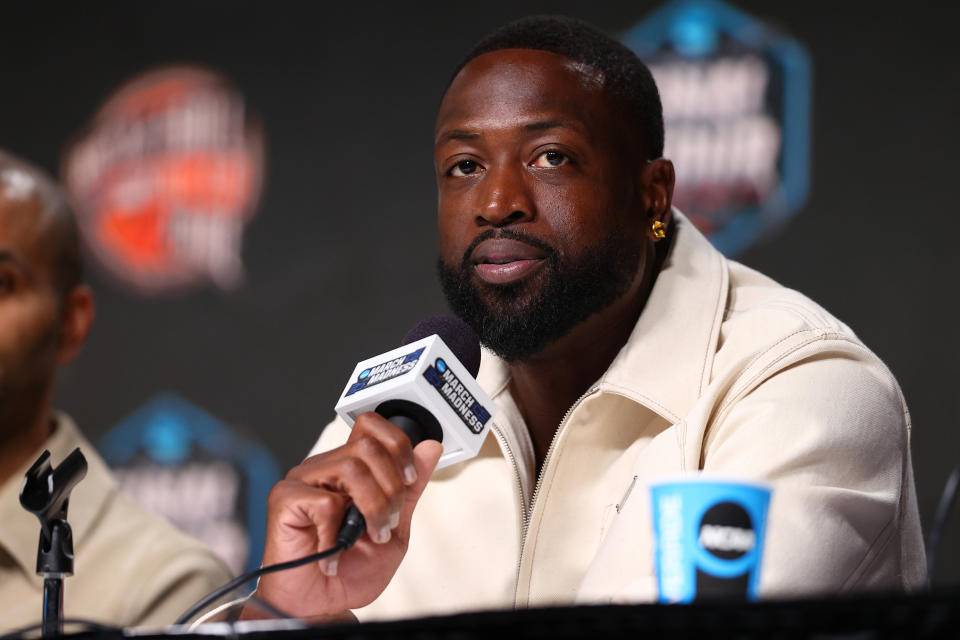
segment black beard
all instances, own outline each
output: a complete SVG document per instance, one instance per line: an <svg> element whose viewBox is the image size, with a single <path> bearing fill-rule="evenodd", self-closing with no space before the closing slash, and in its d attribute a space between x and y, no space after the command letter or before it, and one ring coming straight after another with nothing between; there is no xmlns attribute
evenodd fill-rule
<svg viewBox="0 0 960 640"><path fill-rule="evenodd" d="M606 308L626 293L638 271L644 247L631 245L623 238L612 235L595 247L586 248L580 261L572 262L538 239L511 229L489 230L479 235L466 251L459 267L452 267L438 259L438 273L442 290L452 311L474 329L484 345L508 362L522 361L539 352L549 344L563 337L594 313ZM474 282L474 267L468 258L476 246L483 240L494 237L518 240L539 248L547 253L543 269L531 278L509 285L488 285Z"/></svg>

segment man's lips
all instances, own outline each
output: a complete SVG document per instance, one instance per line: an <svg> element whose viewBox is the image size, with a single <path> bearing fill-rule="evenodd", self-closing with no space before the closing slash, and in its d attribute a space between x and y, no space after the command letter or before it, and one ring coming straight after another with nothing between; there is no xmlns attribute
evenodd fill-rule
<svg viewBox="0 0 960 640"><path fill-rule="evenodd" d="M492 238L480 242L470 255L470 262L474 265L475 271L482 280L490 284L508 284L521 280L540 268L547 254L541 249L517 240L505 238Z"/></svg>

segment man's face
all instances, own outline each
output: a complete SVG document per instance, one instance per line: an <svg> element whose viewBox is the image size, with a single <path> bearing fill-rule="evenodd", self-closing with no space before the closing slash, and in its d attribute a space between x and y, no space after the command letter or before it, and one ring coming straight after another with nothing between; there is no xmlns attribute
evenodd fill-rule
<svg viewBox="0 0 960 640"><path fill-rule="evenodd" d="M439 268L441 284L454 311L472 325L486 345L508 360L524 360L565 335L578 323L622 297L637 277L638 267L648 245L637 219L643 216L635 177L645 161L643 150L629 143L637 137L604 89L601 73L557 54L533 50L509 49L478 56L457 75L442 101L436 127L435 152L439 198Z"/></svg>
<svg viewBox="0 0 960 640"><path fill-rule="evenodd" d="M46 231L41 207L36 198L13 189L4 189L4 181L0 180L0 430L18 428L22 426L7 424L10 419L27 417L48 391L55 371L59 328L59 301L53 278L49 242L45 242Z"/></svg>

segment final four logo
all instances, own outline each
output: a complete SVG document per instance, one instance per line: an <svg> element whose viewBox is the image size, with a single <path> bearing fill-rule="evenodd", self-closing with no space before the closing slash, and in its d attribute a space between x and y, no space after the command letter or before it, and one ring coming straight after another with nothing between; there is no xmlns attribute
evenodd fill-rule
<svg viewBox="0 0 960 640"><path fill-rule="evenodd" d="M809 190L811 74L809 56L800 43L759 20L717 0L672 0L627 32L621 40L649 65L662 99L665 124L665 154L678 168L673 203L728 256L737 254L776 229L803 206Z"/></svg>
<svg viewBox="0 0 960 640"><path fill-rule="evenodd" d="M356 382L351 385L345 396L349 396L362 390L405 374L414 368L425 348L421 348L413 352L361 371Z"/></svg>
<svg viewBox="0 0 960 640"><path fill-rule="evenodd" d="M434 365L426 368L424 372L424 377L440 394L466 425L473 433L478 434L483 431L484 426L491 416L488 410L481 405L466 388L442 358L437 358Z"/></svg>
<svg viewBox="0 0 960 640"><path fill-rule="evenodd" d="M103 436L97 447L113 471L121 491L145 508L164 517L182 530L204 542L221 557L236 575L260 566L265 540L267 496L280 475L277 463L266 449L212 415L175 395L162 394L135 411Z"/></svg>

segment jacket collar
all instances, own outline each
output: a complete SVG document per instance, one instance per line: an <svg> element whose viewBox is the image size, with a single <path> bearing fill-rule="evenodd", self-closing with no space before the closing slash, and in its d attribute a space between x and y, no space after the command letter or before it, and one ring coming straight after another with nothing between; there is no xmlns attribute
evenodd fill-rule
<svg viewBox="0 0 960 640"><path fill-rule="evenodd" d="M42 580L36 573L36 565L40 526L37 518L22 508L19 501L19 494L25 473L44 449L50 451L52 464L56 466L78 446L87 460L87 474L72 491L68 508L68 519L74 540L75 550L82 544L86 534L106 505L115 488L115 484L105 464L93 447L81 434L72 420L64 414L57 412L54 415L55 429L39 451L0 488L0 547L10 555L26 575L36 578L36 585L41 586Z"/></svg>
<svg viewBox="0 0 960 640"><path fill-rule="evenodd" d="M726 305L729 284L727 264L723 257L681 212L674 209L675 239L639 319L628 340L599 381L600 392L614 393L630 398L673 423L679 422L708 384ZM485 349L477 381L495 397L506 390L509 382L509 371L505 362Z"/></svg>

